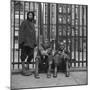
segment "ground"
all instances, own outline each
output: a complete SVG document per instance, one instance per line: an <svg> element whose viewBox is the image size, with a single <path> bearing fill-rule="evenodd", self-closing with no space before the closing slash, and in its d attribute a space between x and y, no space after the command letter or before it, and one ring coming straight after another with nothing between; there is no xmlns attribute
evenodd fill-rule
<svg viewBox="0 0 90 90"><path fill-rule="evenodd" d="M11 84L12 89L19 88L31 88L46 87L59 86L63 86L78 85L86 85L88 80L87 77L87 72L85 71L82 71L78 72L70 72L70 77L65 77L65 74L60 72L58 74L57 78L53 78L53 73L51 77L52 78L47 78L47 75L45 73L41 74L40 75L40 79L36 79L34 78L34 74L33 74L30 76L23 76L20 74L16 74L12 75Z"/></svg>

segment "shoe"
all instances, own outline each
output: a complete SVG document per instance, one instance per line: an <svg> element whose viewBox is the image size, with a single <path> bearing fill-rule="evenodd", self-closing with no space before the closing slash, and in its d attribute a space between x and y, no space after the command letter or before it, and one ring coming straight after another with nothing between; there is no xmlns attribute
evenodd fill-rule
<svg viewBox="0 0 90 90"><path fill-rule="evenodd" d="M69 77L70 75L69 71L67 74L66 72L66 77Z"/></svg>
<svg viewBox="0 0 90 90"><path fill-rule="evenodd" d="M24 70L26 71L22 71L22 75L27 76L33 75L32 74L32 72L28 70Z"/></svg>
<svg viewBox="0 0 90 90"><path fill-rule="evenodd" d="M47 74L47 78L51 78L51 75L49 74Z"/></svg>
<svg viewBox="0 0 90 90"><path fill-rule="evenodd" d="M35 75L35 78L38 79L41 77L39 75Z"/></svg>
<svg viewBox="0 0 90 90"><path fill-rule="evenodd" d="M29 62L27 62L25 69L28 70L29 70Z"/></svg>
<svg viewBox="0 0 90 90"><path fill-rule="evenodd" d="M56 78L57 76L57 74L54 74L53 77Z"/></svg>

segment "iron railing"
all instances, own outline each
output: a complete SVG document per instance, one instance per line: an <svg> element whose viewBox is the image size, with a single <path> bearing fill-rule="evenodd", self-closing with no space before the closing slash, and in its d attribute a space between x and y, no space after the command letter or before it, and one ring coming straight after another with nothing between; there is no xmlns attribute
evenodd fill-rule
<svg viewBox="0 0 90 90"><path fill-rule="evenodd" d="M68 49L69 47L70 51L71 65L73 67L87 67L87 56L88 52L87 49L88 30L88 23L87 18L88 20L88 13L87 15L88 9L87 11L88 7L87 5L65 4L51 3L40 2L37 2L21 1L13 1L15 0L11 1L11 32L12 40L11 44L12 62L12 69L20 69L21 67L20 52L18 42L19 44L19 37L18 39L19 33L19 28L22 22L22 21L26 19L26 15L28 11L34 11L35 15L36 22L35 26L37 39L38 45L39 46L41 41L43 41L47 39L50 41L50 40L55 39L56 41L56 48L58 42L61 38L66 40L66 49ZM34 69L34 60L32 63Z"/></svg>

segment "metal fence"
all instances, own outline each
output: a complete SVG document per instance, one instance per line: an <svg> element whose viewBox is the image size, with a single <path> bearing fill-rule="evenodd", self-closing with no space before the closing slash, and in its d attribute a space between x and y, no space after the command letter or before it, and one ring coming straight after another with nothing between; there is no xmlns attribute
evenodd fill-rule
<svg viewBox="0 0 90 90"><path fill-rule="evenodd" d="M11 39L11 55L12 69L19 69L23 68L21 66L20 54L18 42L19 42L19 37L18 39L19 33L19 28L23 20L27 19L27 12L30 11L34 11L35 15L36 22L35 26L36 34L38 45L39 47L40 42L48 39L50 41L54 39L55 41L56 39L56 46L57 48L57 43L61 38L66 40L66 49L67 47L67 50L69 45L70 53L71 63L71 67L86 67L87 69L87 37L88 25L87 21L88 13L87 15L88 6L86 5L79 5L71 4L47 3L37 2L21 1L17 1L13 0L12 2L11 0ZM34 60L31 65L34 69Z"/></svg>

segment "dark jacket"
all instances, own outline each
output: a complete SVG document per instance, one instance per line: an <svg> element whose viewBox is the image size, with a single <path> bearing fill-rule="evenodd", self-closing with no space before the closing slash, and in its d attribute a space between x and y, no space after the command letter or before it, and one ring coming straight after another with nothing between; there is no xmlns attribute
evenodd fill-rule
<svg viewBox="0 0 90 90"><path fill-rule="evenodd" d="M19 36L19 42L20 48L23 46L29 46L30 48L34 48L36 45L36 39L35 30L34 23L29 21L30 20L27 20L23 21L20 27Z"/></svg>

